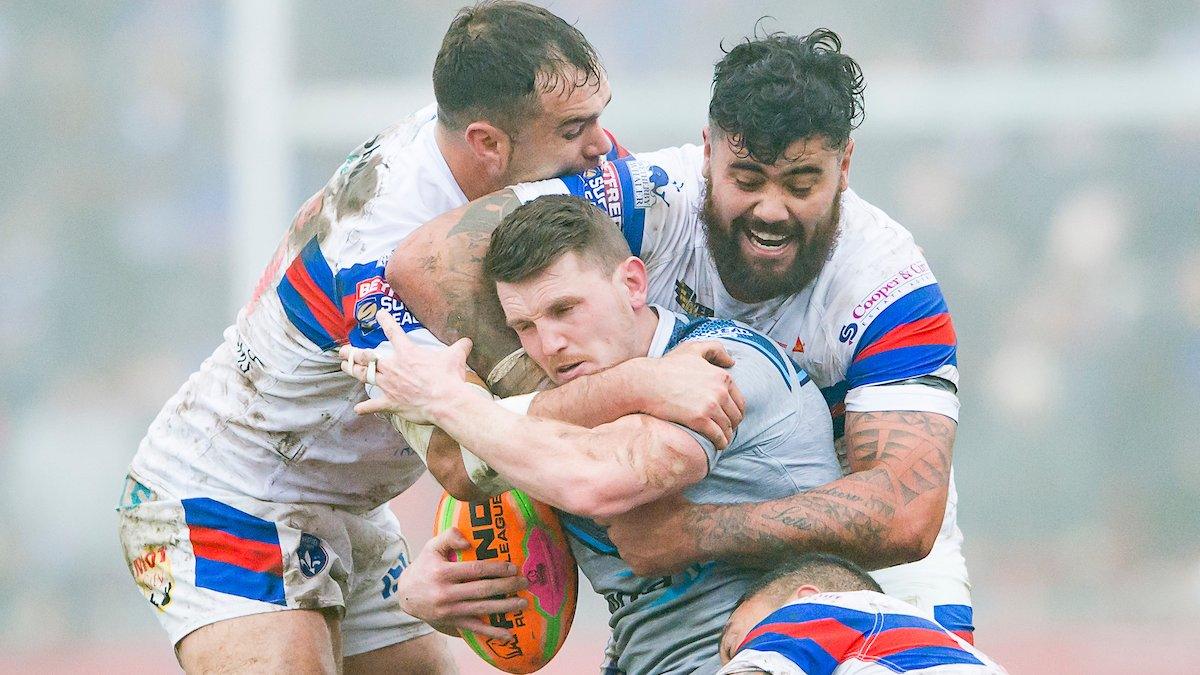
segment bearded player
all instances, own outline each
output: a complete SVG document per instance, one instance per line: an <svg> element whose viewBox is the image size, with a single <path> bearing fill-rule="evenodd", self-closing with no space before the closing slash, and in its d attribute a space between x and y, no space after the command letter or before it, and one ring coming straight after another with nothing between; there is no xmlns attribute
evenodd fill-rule
<svg viewBox="0 0 1200 675"><path fill-rule="evenodd" d="M273 671L450 672L454 668L440 636L399 609L393 584L408 560L407 545L386 502L410 486L425 468L384 420L354 415L353 406L364 398L360 384L338 370L338 345L376 346L382 338L375 313L389 313L416 338L422 333L385 282L383 262L399 240L422 222L505 185L594 167L614 146L597 121L611 94L595 53L582 34L551 13L525 3L497 2L466 9L454 19L438 55L433 76L437 103L363 144L302 208L250 299L216 351L164 406L134 456L120 505L120 536L132 574L168 632L183 668L190 672L227 668ZM505 594L520 587L510 578L485 580L474 588L481 597ZM484 600L461 608L468 615L512 609L512 600ZM484 566L474 571L485 578L504 572Z"/></svg>
<svg viewBox="0 0 1200 675"><path fill-rule="evenodd" d="M768 567L806 551L836 552L871 569L886 592L930 610L946 627L969 640L973 630L969 588L950 463L958 416L956 338L942 293L919 247L904 228L848 188L854 141L849 136L863 116L863 75L834 32L820 29L805 37L776 34L738 44L717 64L704 147L685 146L612 162L580 175L502 191L420 228L390 259L388 279L428 329L447 342L467 335L475 341L476 369L484 373L520 346L506 331L499 308L477 282L486 236L505 212L544 193L582 195L608 212L649 271L651 300L685 313L738 319L771 336L821 386L832 415L846 477L798 496L756 504L712 505L668 497L613 519L607 533L636 574L649 577L708 560L751 560ZM577 407L603 400L614 392L600 373L582 399L558 398L558 403ZM545 393L526 400L535 414L553 414L555 406L539 402Z"/></svg>

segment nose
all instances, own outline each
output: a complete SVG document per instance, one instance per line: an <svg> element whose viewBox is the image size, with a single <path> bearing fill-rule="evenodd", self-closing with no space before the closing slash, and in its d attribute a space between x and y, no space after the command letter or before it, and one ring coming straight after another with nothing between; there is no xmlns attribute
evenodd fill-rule
<svg viewBox="0 0 1200 675"><path fill-rule="evenodd" d="M762 222L769 223L783 222L789 220L789 213L781 194L776 190L765 190L753 208L753 215Z"/></svg>
<svg viewBox="0 0 1200 675"><path fill-rule="evenodd" d="M538 335L542 353L546 355L553 355L565 350L568 344L566 337L562 332L552 329L543 328L538 330Z"/></svg>
<svg viewBox="0 0 1200 675"><path fill-rule="evenodd" d="M612 142L605 130L598 123L593 124L588 134L588 139L583 151L588 158L595 158L597 161L609 153L613 147Z"/></svg>

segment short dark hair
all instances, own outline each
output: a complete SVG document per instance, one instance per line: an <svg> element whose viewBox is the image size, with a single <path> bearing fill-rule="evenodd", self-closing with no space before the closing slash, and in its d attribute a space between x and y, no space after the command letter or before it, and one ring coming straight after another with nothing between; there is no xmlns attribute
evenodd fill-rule
<svg viewBox="0 0 1200 675"><path fill-rule="evenodd" d="M862 590L883 591L878 583L860 566L842 557L827 553L808 553L767 572L753 583L742 597L740 603L765 592L780 601L803 585L812 585L824 592L846 592Z"/></svg>
<svg viewBox="0 0 1200 675"><path fill-rule="evenodd" d="M482 118L514 135L521 121L540 112L539 93L559 87L575 87L594 82L598 87L603 71L597 53L581 32L548 10L523 2L508 0L489 0L461 9L452 22L444 38L433 68L433 83L439 119L448 128L459 130Z"/></svg>
<svg viewBox="0 0 1200 675"><path fill-rule="evenodd" d="M709 113L710 125L729 135L735 146L759 162L774 164L790 145L800 139L816 135L825 136L830 147L842 149L864 116L864 83L861 69L851 57L841 52L841 39L833 31L822 28L802 37L776 32L743 41L728 51L715 67Z"/></svg>
<svg viewBox="0 0 1200 675"><path fill-rule="evenodd" d="M537 198L519 207L504 217L493 233L483 263L484 274L493 282L516 283L532 277L548 268L564 255L573 252L605 269L612 270L631 255L627 244L619 230L604 212L583 199L568 195L545 195Z"/></svg>

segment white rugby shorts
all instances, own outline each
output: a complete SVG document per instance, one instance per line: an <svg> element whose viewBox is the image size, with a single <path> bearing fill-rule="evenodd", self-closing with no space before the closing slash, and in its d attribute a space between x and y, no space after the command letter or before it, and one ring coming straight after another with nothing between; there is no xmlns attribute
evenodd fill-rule
<svg viewBox="0 0 1200 675"><path fill-rule="evenodd" d="M428 634L432 628L399 609L395 582L409 561L409 550L396 518L386 504L361 515L328 506L272 503L245 497L203 497L171 499L129 475L118 507L120 538L131 573L175 645L193 630L222 620L267 612L294 609L334 610L341 618L343 656L353 656Z"/></svg>

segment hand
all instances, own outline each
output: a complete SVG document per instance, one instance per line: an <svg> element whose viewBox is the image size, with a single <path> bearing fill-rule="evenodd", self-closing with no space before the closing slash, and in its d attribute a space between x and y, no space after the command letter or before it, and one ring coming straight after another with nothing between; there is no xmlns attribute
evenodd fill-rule
<svg viewBox="0 0 1200 675"><path fill-rule="evenodd" d="M727 369L734 364L734 360L720 343L715 341L684 342L659 359L639 359L641 367L648 369L650 374L639 379L639 385L644 388L642 412L689 428L711 441L717 449L724 449L732 440L734 432L744 416L745 400Z"/></svg>
<svg viewBox="0 0 1200 675"><path fill-rule="evenodd" d="M635 575L642 577L662 576L679 572L689 565L707 559L689 524L692 517L706 507L689 502L679 493L672 493L605 521L608 537L618 549L621 559L627 563Z"/></svg>
<svg viewBox="0 0 1200 675"><path fill-rule="evenodd" d="M485 619L487 615L515 611L524 608L527 603L523 598L505 597L528 587L528 582L512 563L500 561L455 561L455 552L468 549L471 545L458 530L452 528L430 539L398 579L398 592L401 608L414 617L424 620L443 632L452 633L459 630L469 630L478 635L507 641L514 638L512 631L491 626Z"/></svg>
<svg viewBox="0 0 1200 675"><path fill-rule="evenodd" d="M437 405L445 405L463 389L466 379L466 359L471 349L471 340L464 338L442 351L416 345L403 331L388 312L381 310L375 316L394 349L394 354L382 356L374 350L343 346L339 351L342 370L364 383L369 383L370 365L374 361L374 382L370 383L382 390L387 398L364 401L354 408L359 414L380 413L392 413L416 423L433 424Z"/></svg>

